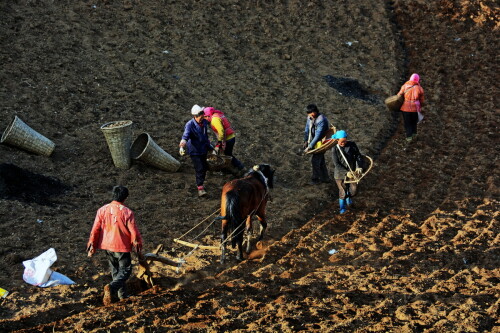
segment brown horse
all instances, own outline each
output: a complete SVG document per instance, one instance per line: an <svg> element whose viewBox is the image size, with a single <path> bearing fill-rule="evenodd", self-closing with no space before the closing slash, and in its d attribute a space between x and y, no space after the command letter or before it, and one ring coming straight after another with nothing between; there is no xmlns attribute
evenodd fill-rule
<svg viewBox="0 0 500 333"><path fill-rule="evenodd" d="M269 189L273 187L274 170L267 164L260 164L253 167L243 178L230 181L223 185L221 203L221 215L218 219L222 219L221 249L222 247L221 263L224 263L226 256L226 246L229 231L233 248L237 243L238 249L237 260L243 260L243 244L244 234L246 231L246 252L250 253L250 233L252 225L251 220L252 216L256 215L260 223L260 233L258 239L259 242L262 238L267 225L265 214L267 202L270 197L269 193Z"/></svg>

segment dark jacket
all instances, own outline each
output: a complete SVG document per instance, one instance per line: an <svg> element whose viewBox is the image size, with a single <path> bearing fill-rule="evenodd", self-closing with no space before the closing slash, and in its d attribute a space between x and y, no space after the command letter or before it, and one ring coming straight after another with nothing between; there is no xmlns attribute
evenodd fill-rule
<svg viewBox="0 0 500 333"><path fill-rule="evenodd" d="M320 113L319 113L318 117L313 120L311 120L308 116L307 119L304 134L304 142L307 142L310 149L314 149L314 147L318 141L319 141L324 137L326 133L329 128L329 122L326 116Z"/></svg>
<svg viewBox="0 0 500 333"><path fill-rule="evenodd" d="M202 125L198 124L194 118L186 123L185 128L182 139L187 141L187 153L190 155L203 155L207 153L211 146L208 135L208 129L210 125L208 121L204 119L202 121Z"/></svg>
<svg viewBox="0 0 500 333"><path fill-rule="evenodd" d="M344 179L348 171L354 171L358 168L364 168L362 156L356 144L351 141L347 141L344 147L337 145L332 150L334 166L335 166L334 173L334 179ZM348 162L349 166L347 164L339 149L341 150Z"/></svg>

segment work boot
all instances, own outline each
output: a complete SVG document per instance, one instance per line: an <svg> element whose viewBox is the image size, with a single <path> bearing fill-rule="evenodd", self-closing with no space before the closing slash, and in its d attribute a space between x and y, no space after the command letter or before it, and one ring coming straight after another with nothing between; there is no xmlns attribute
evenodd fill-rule
<svg viewBox="0 0 500 333"><path fill-rule="evenodd" d="M107 306L118 301L118 297L115 291L114 292L109 284L104 287L103 305Z"/></svg>
<svg viewBox="0 0 500 333"><path fill-rule="evenodd" d="M198 186L198 196L201 197L205 196L207 193L204 188L204 186Z"/></svg>
<svg viewBox="0 0 500 333"><path fill-rule="evenodd" d="M346 199L339 199L340 213L341 214L345 213L346 211Z"/></svg>
<svg viewBox="0 0 500 333"><path fill-rule="evenodd" d="M346 204L349 206L352 205L352 201L351 197L348 197L344 200L346 200Z"/></svg>

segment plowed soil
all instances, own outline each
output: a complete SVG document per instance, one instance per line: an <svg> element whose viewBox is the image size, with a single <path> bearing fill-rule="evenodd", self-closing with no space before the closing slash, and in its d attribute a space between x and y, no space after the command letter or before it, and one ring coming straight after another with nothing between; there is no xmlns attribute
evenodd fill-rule
<svg viewBox="0 0 500 333"><path fill-rule="evenodd" d="M11 292L0 303L0 332L82 332L252 331L274 332L499 332L500 283L498 86L499 10L497 1L442 0L438 1L162 1L79 1L19 0L0 3L0 130L5 130L15 115L57 145L52 157L39 156L8 145L0 145L0 287ZM266 162L276 168L277 180L268 209L269 227L263 242L255 245L245 261L237 263L233 249L226 264L219 264L219 250L193 250L173 242L174 237L205 245L219 245L220 225L211 223L220 201L220 188L232 175L209 173L206 198L197 198L191 161L177 154L179 141L192 104L209 105L225 111L238 132L235 153L247 167ZM160 263L153 264L155 287L148 288L134 277L129 280L134 296L105 307L102 302L103 288L111 279L103 253L87 258L85 248L96 210L110 200L110 189L118 183L131 189L126 204L135 212L147 253L164 244L163 256L187 261L179 270ZM339 216L335 184L308 186L311 170L309 158L301 153L306 104L315 103L338 129L345 129L363 152L376 160L373 170L361 181L354 208ZM132 120L134 137L147 131L157 144L183 164L177 173L169 173L135 160L128 171L115 168L100 127L108 121ZM406 143L400 118L388 111L382 100L395 93L413 71L419 73L427 100L417 142ZM52 268L76 281L75 285L40 288L23 282L23 262L53 247L59 256ZM326 161L333 172L330 151Z"/></svg>

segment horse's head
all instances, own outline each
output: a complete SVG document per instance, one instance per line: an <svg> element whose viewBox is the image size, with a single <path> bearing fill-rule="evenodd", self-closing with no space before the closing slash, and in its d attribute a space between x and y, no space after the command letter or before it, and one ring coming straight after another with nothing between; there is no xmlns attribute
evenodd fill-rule
<svg viewBox="0 0 500 333"><path fill-rule="evenodd" d="M259 165L255 165L253 168L254 171L260 171L265 178L267 178L267 184L269 188L273 188L274 176L275 170L268 164L257 164Z"/></svg>

